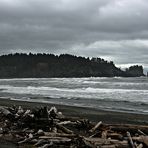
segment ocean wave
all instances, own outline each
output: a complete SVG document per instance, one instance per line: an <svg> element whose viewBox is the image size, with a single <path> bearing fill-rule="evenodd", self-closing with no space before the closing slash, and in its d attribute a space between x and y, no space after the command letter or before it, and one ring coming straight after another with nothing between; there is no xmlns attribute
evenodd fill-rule
<svg viewBox="0 0 148 148"><path fill-rule="evenodd" d="M148 90L129 89L115 88L117 89L113 88L114 89L108 88L96 88L90 87L74 88L65 88L55 87L39 86L33 86L19 87L8 85L0 85L0 91L2 92L19 93L19 94L22 93L31 93L38 92L38 94L41 90L43 92L41 93L49 91L69 93L71 92L72 93L83 93L84 95L87 94L91 94L108 93L117 93L121 94L128 93L133 93L146 94L144 95L148 94Z"/></svg>
<svg viewBox="0 0 148 148"><path fill-rule="evenodd" d="M69 82L67 81L72 82L70 81L81 82L87 80L98 80L109 79L111 78L105 77L86 77L82 78L12 78L8 79L10 78L4 79L0 79L0 82L7 81L7 82L11 81L9 82L14 81L21 81L19 82L24 81L44 81L44 80L48 81L52 81L52 80L56 81L60 82L58 81L62 81Z"/></svg>
<svg viewBox="0 0 148 148"><path fill-rule="evenodd" d="M42 80L47 78L11 78L9 79L0 79L0 81L23 81L21 80L26 81L31 81L34 80L32 81L37 80Z"/></svg>
<svg viewBox="0 0 148 148"><path fill-rule="evenodd" d="M54 90L53 91L69 92L75 92L90 93L97 93L101 92L108 93L113 92L111 93L115 92L118 93L116 92L120 93L131 92L148 93L148 90L144 90L132 89L128 89L116 88L110 89L112 88L96 88L90 87L74 88L65 88L55 87L39 86L31 86L21 87L17 87L10 85L0 85L0 90L3 91L16 91L14 90L18 91L18 89L26 91L24 90L31 90L29 91L33 90L50 91Z"/></svg>

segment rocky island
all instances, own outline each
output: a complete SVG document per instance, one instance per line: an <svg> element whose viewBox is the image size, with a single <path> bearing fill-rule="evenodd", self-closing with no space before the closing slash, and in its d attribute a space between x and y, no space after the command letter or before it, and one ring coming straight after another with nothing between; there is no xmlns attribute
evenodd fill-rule
<svg viewBox="0 0 148 148"><path fill-rule="evenodd" d="M135 77L144 76L143 71L143 67L141 66L135 65L128 68L124 71L114 65L113 61L109 62L103 59L99 58L89 58L77 56L66 54L57 55L51 54L31 54L16 53L14 54L4 55L0 56L0 78L29 78L33 77L37 78L46 77L44 78L59 77L112 77L116 76L127 77Z"/></svg>

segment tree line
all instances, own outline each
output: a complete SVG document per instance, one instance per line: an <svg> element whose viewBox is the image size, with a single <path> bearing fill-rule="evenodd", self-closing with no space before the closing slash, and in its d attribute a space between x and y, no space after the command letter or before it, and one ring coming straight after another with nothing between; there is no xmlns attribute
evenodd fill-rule
<svg viewBox="0 0 148 148"><path fill-rule="evenodd" d="M143 76L143 67L141 66L135 65L128 68L124 71L114 65L113 61L107 61L101 58L89 58L67 54L63 54L59 55L40 53L36 54L28 53L30 54L18 53L14 53L16 54L12 54L4 55L0 56L0 78L16 78L43 77L94 77L112 77L117 76L128 77L132 77Z"/></svg>

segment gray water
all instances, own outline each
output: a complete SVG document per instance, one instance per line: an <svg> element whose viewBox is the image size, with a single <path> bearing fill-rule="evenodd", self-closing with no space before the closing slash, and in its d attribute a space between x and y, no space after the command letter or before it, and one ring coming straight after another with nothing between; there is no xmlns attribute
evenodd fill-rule
<svg viewBox="0 0 148 148"><path fill-rule="evenodd" d="M0 95L1 99L5 99L9 98L13 100L19 100L35 102L47 102L57 104L63 104L76 106L80 106L94 108L106 110L110 110L135 113L143 113L148 114L148 77L130 78L125 78L115 77L113 78L34 78L12 79L0 79Z"/></svg>

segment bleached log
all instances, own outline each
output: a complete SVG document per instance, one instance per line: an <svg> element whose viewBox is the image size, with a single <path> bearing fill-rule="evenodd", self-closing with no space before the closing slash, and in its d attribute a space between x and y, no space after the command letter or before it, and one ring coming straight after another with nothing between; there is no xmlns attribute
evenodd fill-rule
<svg viewBox="0 0 148 148"><path fill-rule="evenodd" d="M12 130L10 131L9 132L9 133L16 134L29 133L34 133L34 130Z"/></svg>
<svg viewBox="0 0 148 148"><path fill-rule="evenodd" d="M137 148L143 148L143 144L142 143L138 144L136 142L134 143L136 147Z"/></svg>
<svg viewBox="0 0 148 148"><path fill-rule="evenodd" d="M53 133L57 133L57 128L55 127L53 127L52 130Z"/></svg>
<svg viewBox="0 0 148 148"><path fill-rule="evenodd" d="M53 117L54 119L57 115L57 111L56 107L51 107L49 111L47 110L49 116Z"/></svg>
<svg viewBox="0 0 148 148"><path fill-rule="evenodd" d="M90 141L89 142L93 143L106 144L104 143L110 144L110 141L105 139L99 138L88 138L84 137L82 138L86 141Z"/></svg>
<svg viewBox="0 0 148 148"><path fill-rule="evenodd" d="M138 129L138 133L143 134L141 135L147 136L144 132Z"/></svg>
<svg viewBox="0 0 148 148"><path fill-rule="evenodd" d="M107 131L106 130L102 132L101 138L106 139L107 139Z"/></svg>
<svg viewBox="0 0 148 148"><path fill-rule="evenodd" d="M18 142L18 144L21 144L28 143L33 139L29 138L25 138L24 140Z"/></svg>
<svg viewBox="0 0 148 148"><path fill-rule="evenodd" d="M52 106L48 112L50 115L50 112L54 111L54 113L57 113L57 109L54 105L53 108Z"/></svg>
<svg viewBox="0 0 148 148"><path fill-rule="evenodd" d="M111 140L108 141L107 139L103 145L102 144L101 142L95 142L96 145L101 147L101 148L106 146L106 148L108 148L109 146L113 146L111 147L115 146L115 148L131 148L128 142L124 140L125 141L109 141Z"/></svg>
<svg viewBox="0 0 148 148"><path fill-rule="evenodd" d="M132 148L135 148L135 146L131 137L130 132L127 132L127 136L129 140L130 144Z"/></svg>
<svg viewBox="0 0 148 148"><path fill-rule="evenodd" d="M73 131L67 128L62 125L56 124L56 127L64 132L64 133L71 134L73 133Z"/></svg>
<svg viewBox="0 0 148 148"><path fill-rule="evenodd" d="M87 139L83 139L83 141L87 147L94 148L96 148L95 144L90 142L90 141L85 140Z"/></svg>
<svg viewBox="0 0 148 148"><path fill-rule="evenodd" d="M105 126L110 128L110 130L124 132L128 131L131 132L135 132L133 133L137 132L138 129L144 132L144 133L148 133L148 126L140 125L134 125L130 124L132 125L128 124L102 124Z"/></svg>
<svg viewBox="0 0 148 148"><path fill-rule="evenodd" d="M143 144L139 144L136 148L143 148Z"/></svg>
<svg viewBox="0 0 148 148"><path fill-rule="evenodd" d="M10 112L10 111L3 107L0 107L0 112L6 116L13 114Z"/></svg>
<svg viewBox="0 0 148 148"><path fill-rule="evenodd" d="M118 148L114 145L102 145L104 146L100 146L100 148Z"/></svg>
<svg viewBox="0 0 148 148"><path fill-rule="evenodd" d="M31 110L27 109L24 113L24 115L31 113Z"/></svg>
<svg viewBox="0 0 148 148"><path fill-rule="evenodd" d="M118 133L108 133L107 136L113 139L118 139L119 140L123 139L123 135Z"/></svg>
<svg viewBox="0 0 148 148"><path fill-rule="evenodd" d="M76 122L68 121L64 121L57 124L62 125L68 125L66 124L72 125L76 125L78 123Z"/></svg>
<svg viewBox="0 0 148 148"><path fill-rule="evenodd" d="M89 138L93 138L94 137L99 133L97 132L89 136Z"/></svg>
<svg viewBox="0 0 148 148"><path fill-rule="evenodd" d="M40 139L37 141L38 142L33 145L36 146L37 146L37 147L44 144L48 143L48 141L44 139Z"/></svg>
<svg viewBox="0 0 148 148"><path fill-rule="evenodd" d="M18 115L22 115L24 112L23 108L20 106L19 105L17 113Z"/></svg>
<svg viewBox="0 0 148 148"><path fill-rule="evenodd" d="M91 130L88 131L92 133L93 132L98 128L99 128L99 127L102 123L102 121L98 122Z"/></svg>
<svg viewBox="0 0 148 148"><path fill-rule="evenodd" d="M31 114L31 110L26 110L23 115L23 117L29 116L33 118L34 116L34 114Z"/></svg>
<svg viewBox="0 0 148 148"><path fill-rule="evenodd" d="M48 132L44 132L45 136L54 137L66 137L71 138L72 137L76 137L76 135L74 134L70 134L60 133Z"/></svg>
<svg viewBox="0 0 148 148"><path fill-rule="evenodd" d="M46 144L38 148L48 148L52 146L53 146L53 142L48 143L50 144Z"/></svg>
<svg viewBox="0 0 148 148"><path fill-rule="evenodd" d="M148 145L148 136L140 136L138 137L132 137L133 140L144 143L147 147Z"/></svg>
<svg viewBox="0 0 148 148"><path fill-rule="evenodd" d="M121 147L128 148L129 146L128 141L122 140L124 141L120 141L115 139L110 139L96 138L89 138L83 137L84 140L92 144L97 146L106 145L115 145L121 148Z"/></svg>
<svg viewBox="0 0 148 148"><path fill-rule="evenodd" d="M46 136L40 136L39 139L55 139L67 141L70 141L72 139L65 137L58 137Z"/></svg>
<svg viewBox="0 0 148 148"><path fill-rule="evenodd" d="M71 139L66 137L56 137L44 136L40 136L39 139L49 140L48 141L48 142L59 143L65 144L71 142Z"/></svg>

